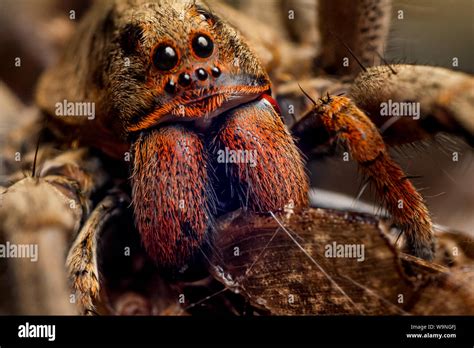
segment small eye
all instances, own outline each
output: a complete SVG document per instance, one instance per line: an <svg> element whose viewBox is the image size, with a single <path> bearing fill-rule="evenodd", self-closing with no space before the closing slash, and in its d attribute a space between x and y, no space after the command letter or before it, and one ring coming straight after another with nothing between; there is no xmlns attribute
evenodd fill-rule
<svg viewBox="0 0 474 348"><path fill-rule="evenodd" d="M198 9L198 11L197 11L201 20L206 21L210 24L214 22L215 20L213 16L209 13L203 9Z"/></svg>
<svg viewBox="0 0 474 348"><path fill-rule="evenodd" d="M153 62L156 68L160 70L167 71L173 69L177 65L178 61L178 55L174 48L168 44L160 44L155 50L153 57Z"/></svg>
<svg viewBox="0 0 474 348"><path fill-rule="evenodd" d="M207 35L203 34L198 34L193 38L192 43L192 48L196 55L201 58L205 58L209 57L212 53L213 51L214 45L212 41Z"/></svg>

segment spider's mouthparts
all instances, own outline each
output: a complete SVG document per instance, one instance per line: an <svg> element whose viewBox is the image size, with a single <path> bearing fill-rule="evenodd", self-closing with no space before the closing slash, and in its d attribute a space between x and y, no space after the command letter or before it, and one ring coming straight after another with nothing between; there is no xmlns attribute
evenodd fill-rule
<svg viewBox="0 0 474 348"><path fill-rule="evenodd" d="M214 120L225 113L230 112L234 109L241 107L243 105L254 101L263 100L267 101L278 114L281 115L281 111L279 106L275 100L271 96L271 90L268 90L263 93L257 96L248 96L244 98L238 98L232 102L232 100L224 106L216 109L210 115L206 115L203 117L198 118L194 121L194 125L197 130L202 132L207 130L211 127L214 122Z"/></svg>
<svg viewBox="0 0 474 348"><path fill-rule="evenodd" d="M177 96L171 101L155 108L150 112L145 115L140 117L138 121L128 126L126 131L132 133L151 128L164 124L180 122L186 122L199 120L205 118L214 118L234 108L252 101L269 92L268 86L234 86L218 89L200 89L193 91L188 91L179 96Z"/></svg>
<svg viewBox="0 0 474 348"><path fill-rule="evenodd" d="M132 145L131 151L133 155L132 191L134 212L136 225L147 253L154 261L163 266L171 265L175 266L183 264L202 243L208 224L211 215L210 208L212 204L207 169L205 165L205 155L203 143L197 134L180 125L169 125L156 129L152 129L139 135Z"/></svg>
<svg viewBox="0 0 474 348"><path fill-rule="evenodd" d="M203 243L212 219L217 213L217 202L226 200L232 203L227 207L243 207L258 213L267 213L271 211L283 211L290 200L297 207L307 206L308 183L301 156L277 112L276 102L268 95L262 94L257 99L227 110L208 137L180 123L164 124L141 133L133 143L131 152L133 156L132 193L136 224L147 252L159 265L180 266L190 258Z"/></svg>

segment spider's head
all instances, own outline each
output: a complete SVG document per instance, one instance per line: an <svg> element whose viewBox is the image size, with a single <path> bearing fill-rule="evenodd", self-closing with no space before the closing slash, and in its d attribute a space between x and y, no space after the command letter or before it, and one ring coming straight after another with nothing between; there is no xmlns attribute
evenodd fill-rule
<svg viewBox="0 0 474 348"><path fill-rule="evenodd" d="M82 21L59 63L43 75L38 87L37 102L60 128L70 126L61 133L75 132L81 125L80 135L85 143L98 147L112 156L122 156L118 145L125 145L141 131L164 123L188 121L195 121L200 128L208 126L213 118L230 109L269 93L270 83L268 76L256 57L236 31L208 9L201 1L130 0L126 1L99 1ZM55 117L55 104L64 100L70 102L86 102L95 105L95 117Z"/></svg>
<svg viewBox="0 0 474 348"><path fill-rule="evenodd" d="M129 6L122 11L118 5L112 10L118 12L114 17L113 31L110 39L108 68L102 72L102 78L108 92L105 97L112 109L109 113L120 120L121 130L126 135L156 126L165 122L197 121L200 126L207 125L212 118L232 108L255 99L270 89L270 83L267 75L256 58L236 32L202 5L191 1L171 2L160 1L152 2L135 1L134 6Z"/></svg>

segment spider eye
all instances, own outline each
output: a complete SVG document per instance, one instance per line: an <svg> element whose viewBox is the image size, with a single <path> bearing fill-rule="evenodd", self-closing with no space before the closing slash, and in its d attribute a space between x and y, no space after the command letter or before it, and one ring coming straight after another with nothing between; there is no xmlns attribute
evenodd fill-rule
<svg viewBox="0 0 474 348"><path fill-rule="evenodd" d="M198 34L193 38L192 43L192 48L194 52L197 56L201 58L205 58L209 57L212 53L214 48L214 46L213 42L210 37L204 34Z"/></svg>
<svg viewBox="0 0 474 348"><path fill-rule="evenodd" d="M209 16L206 14L201 12L199 15L199 16L203 21L207 21L209 20Z"/></svg>
<svg viewBox="0 0 474 348"><path fill-rule="evenodd" d="M173 47L168 44L160 44L155 50L153 57L153 62L156 68L160 70L167 71L173 69L177 65L178 61L178 55L176 51Z"/></svg>
<svg viewBox="0 0 474 348"><path fill-rule="evenodd" d="M209 13L203 9L202 10L201 8L197 10L198 13L200 18L204 21L206 21L210 23L214 22L214 17Z"/></svg>

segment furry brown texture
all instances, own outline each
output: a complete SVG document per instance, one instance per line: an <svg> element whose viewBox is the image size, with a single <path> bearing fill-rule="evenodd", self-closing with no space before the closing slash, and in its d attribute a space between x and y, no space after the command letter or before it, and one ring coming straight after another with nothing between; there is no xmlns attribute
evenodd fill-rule
<svg viewBox="0 0 474 348"><path fill-rule="evenodd" d="M214 140L214 151L225 151L225 149L242 153L248 156L253 156L254 163L231 163L217 164L217 166L224 166L232 187L236 190L242 205L253 211L263 213L283 211L286 206L306 207L308 203L308 183L302 158L291 137L275 110L265 98L229 112L219 130Z"/></svg>
<svg viewBox="0 0 474 348"><path fill-rule="evenodd" d="M140 136L133 145L134 166L132 177L133 190L132 195L136 222L144 245L150 257L163 266L181 266L202 245L211 217L211 212L213 195L210 186L206 165L206 155L202 141L196 133L179 126L167 126Z"/></svg>
<svg viewBox="0 0 474 348"><path fill-rule="evenodd" d="M208 234L213 211L210 206L214 199L211 187L217 184L210 167L227 167L229 171L218 180L239 195L238 206L223 207L224 213L241 206L259 213L283 209L291 200L298 206L304 206L307 184L301 158L275 110L259 98L268 93L270 82L266 72L290 58L284 71L297 72L306 77L314 75L314 69L305 71L299 61L314 62L306 56L302 58L295 50L279 49L287 46L283 36L267 31L268 27L241 20L237 11L221 11L220 2L209 2L210 11L203 2L147 1L98 1L82 22L58 64L47 71L39 84L37 98L38 104L49 120L48 128L53 132L49 145L56 151L67 149L69 154L81 144L99 149L111 157L124 159L132 143L133 205L138 228L149 255L161 265L177 266L198 252ZM54 187L86 194L76 202L86 213L75 221L82 226L69 255L69 274L82 306L92 309L100 288L95 253L107 215L113 208L99 182L78 177L65 181L71 170L86 166L76 158L62 167L54 164L39 172L42 178L54 172ZM339 74L353 73L359 69L352 60L349 69L342 67L337 57L348 56L347 49L326 30L331 29L369 65L379 60L374 54L383 46L390 13L378 6L389 1L362 1L341 7L340 15L331 12L319 23L323 38L322 66ZM390 75L390 67L374 67L355 81L350 97L362 109L355 116L341 110L335 113L346 123L353 117L364 118L363 112L380 107L379 93L389 90L383 100L403 94L422 100L424 91L438 89L435 81L414 83L423 67L395 67L401 73ZM413 204L409 212L425 213L421 199L396 165L386 156L366 171L382 191L389 186L396 190L391 198L406 194ZM470 105L465 93L472 80L458 79L456 72L435 74L440 83L455 76L438 100L446 102L448 113L461 128L473 130L464 106ZM199 66L209 71L215 65L221 69L222 75L185 87L179 86L173 94L163 91L167 81L176 80L182 72L194 72ZM215 164L215 149L224 148L260 151L255 169L243 163ZM97 117L93 120L75 116L57 117L54 104L63 100L95 103ZM179 56L179 62L170 72L159 72L153 64L153 53L158 44L165 41L173 45ZM191 52L189 42L195 33L201 31L213 37L215 49L209 59L199 59ZM360 136L347 139L358 160L372 159L373 152L384 147L380 138L367 143ZM393 214L397 222L411 231L413 239L419 234L422 247L427 245L429 218L425 222L420 234L413 216ZM2 210L0 215L13 214L18 224L6 226L7 234L30 228L24 208L12 206L11 210ZM109 187L122 185L127 178L106 155L99 160L107 165ZM193 209L181 215L175 201L181 192L191 192ZM31 164L33 146L24 134L36 139L36 133L22 133L21 146L27 144L24 168ZM264 66L250 50L258 40L245 43L234 27L239 27L247 40L261 39L270 51L255 49ZM181 182L174 173L188 164L184 155L189 150L196 159ZM320 77L326 81L314 90L338 94L334 86L343 81ZM350 219L338 226L331 217L328 229L318 230L323 235L329 230L340 232L353 225ZM61 196L49 194L49 182L40 179L54 205L61 206ZM250 97L233 108L224 110L223 106L236 97ZM89 216L90 193L99 191L93 213ZM328 120L326 128L344 132L344 125ZM194 226L194 238L186 238L182 224ZM25 193L24 201L36 201L39 189ZM133 226L118 224L113 232L129 231L136 232ZM319 140L320 134L306 129L305 137ZM207 128L197 128L194 120L210 121ZM330 1L321 1L323 11L334 4ZM29 280L46 271L29 272ZM12 177L16 181L24 177L17 170ZM218 118L212 121L208 115L216 111ZM78 226L66 228L68 234L76 231ZM114 270L124 271L113 259ZM98 170L92 169L93 178L100 177ZM407 89L389 88L389 84L402 86ZM166 183L165 176L173 176L173 181ZM152 294L163 294L153 286ZM214 134L219 141L208 141ZM385 278L375 276L376 283ZM56 261L64 261L55 253ZM43 153L46 146L42 145L39 152ZM430 77L427 69L422 76ZM13 151L21 147L16 142ZM378 174L387 173L381 180ZM168 188L175 193L168 195ZM449 122L443 122L451 130Z"/></svg>
<svg viewBox="0 0 474 348"><path fill-rule="evenodd" d="M308 117L314 119L315 133L321 127L327 134L327 142L333 142L340 141L360 167L361 171L374 186L379 197L397 224L406 235L408 252L420 257L429 260L433 258L434 246L434 241L431 218L422 197L417 191L398 164L393 161L385 146L382 136L369 118L346 97L338 96L329 96L318 100Z"/></svg>
<svg viewBox="0 0 474 348"><path fill-rule="evenodd" d="M360 71L360 67L344 45L348 46L364 66L379 65L381 61L377 53L382 54L384 50L384 44L388 35L390 20L391 0L360 0L356 1L338 0L320 1L319 19L321 23L321 37L322 43L321 64L329 73L346 74L355 74ZM348 66L344 65L344 59L348 58Z"/></svg>
<svg viewBox="0 0 474 348"><path fill-rule="evenodd" d="M169 79L176 81L178 74L186 70L192 73L197 66L209 69L215 65L221 69L222 75L214 81L192 85L194 95L207 87L209 95L220 91L226 99L243 94L259 94L269 88L268 76L239 34L219 18L207 13L205 3L191 2L130 0L126 1L99 1L82 22L58 64L43 75L38 87L37 99L39 106L49 114L53 128L58 127L57 134L63 137L79 138L84 144L96 146L117 157L123 156L122 146L126 143L129 131L151 126L152 122L143 122L145 116L155 113L154 124L158 123L160 118L169 113L185 118L195 116L189 112L171 111L193 98L189 90L181 89L174 96L164 92L164 86ZM55 115L55 104L64 100L95 103L96 117L92 122L83 117L59 117ZM152 57L155 47L162 42L170 43L178 53L180 63L169 72L160 72L152 65ZM194 57L190 51L189 42L193 35L201 32L208 33L214 41L215 51L206 61ZM222 103L216 103L215 107L220 107Z"/></svg>
<svg viewBox="0 0 474 348"><path fill-rule="evenodd" d="M390 65L369 68L367 72L360 74L355 80L350 92L350 97L361 108L370 114L372 119L377 126L381 127L388 119L380 116L380 105L390 99L394 102L416 101L420 104L421 120L415 120L409 117L400 117L385 131L386 141L397 144L411 142L427 138L431 135L441 131L454 133L465 137L467 141L474 144L474 122L472 117L474 110L474 78L466 73L452 71L439 67L407 65Z"/></svg>

